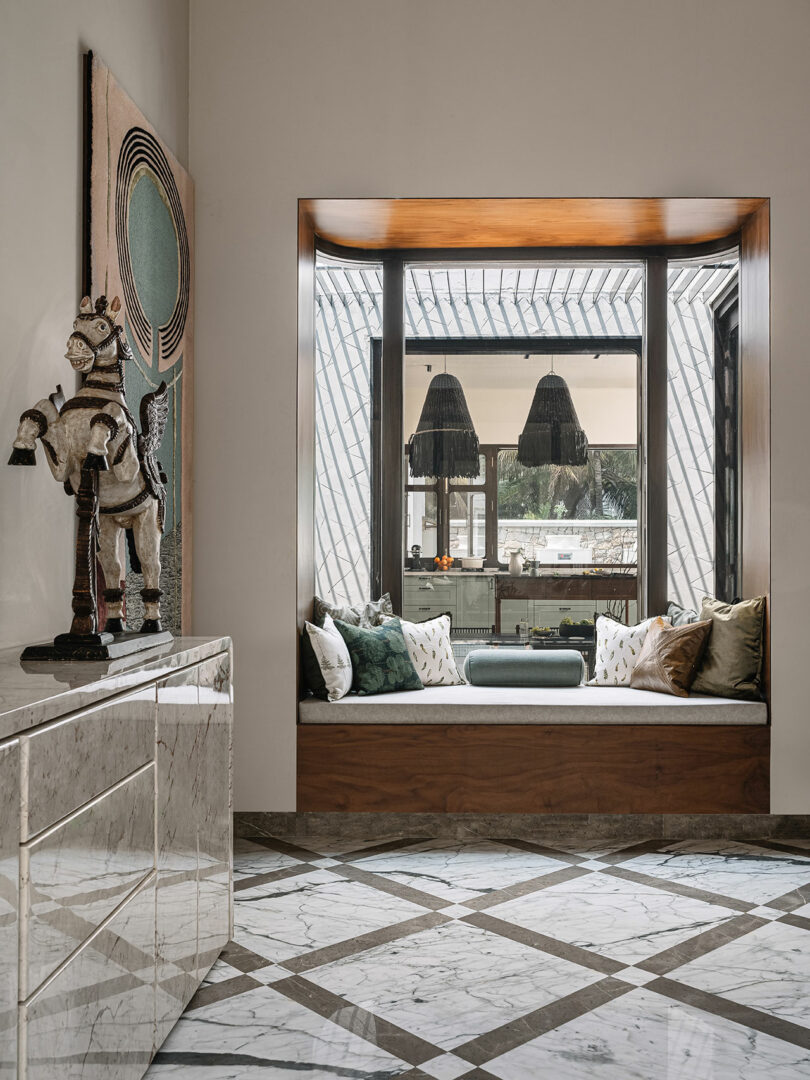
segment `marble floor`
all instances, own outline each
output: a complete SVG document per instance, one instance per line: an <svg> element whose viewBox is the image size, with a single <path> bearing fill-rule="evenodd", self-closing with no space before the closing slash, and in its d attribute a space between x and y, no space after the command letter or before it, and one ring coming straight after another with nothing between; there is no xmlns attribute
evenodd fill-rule
<svg viewBox="0 0 810 1080"><path fill-rule="evenodd" d="M400 838L362 845L307 839L299 844L260 835L237 842L234 868L235 934L146 1074L152 1080L244 1080L300 1077L304 1080L586 1080L797 1080L810 1078L810 842L617 842L578 846L473 838L465 842Z"/></svg>

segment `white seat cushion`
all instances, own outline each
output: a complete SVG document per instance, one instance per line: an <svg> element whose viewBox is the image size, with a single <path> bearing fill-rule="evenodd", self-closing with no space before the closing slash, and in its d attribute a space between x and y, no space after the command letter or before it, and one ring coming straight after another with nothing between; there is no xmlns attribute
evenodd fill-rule
<svg viewBox="0 0 810 1080"><path fill-rule="evenodd" d="M333 703L309 698L299 703L299 718L302 723L455 724L753 724L767 724L767 705L763 702L748 702L716 697L677 697L623 687L518 688L465 686L426 687L422 690L360 697L351 694Z"/></svg>

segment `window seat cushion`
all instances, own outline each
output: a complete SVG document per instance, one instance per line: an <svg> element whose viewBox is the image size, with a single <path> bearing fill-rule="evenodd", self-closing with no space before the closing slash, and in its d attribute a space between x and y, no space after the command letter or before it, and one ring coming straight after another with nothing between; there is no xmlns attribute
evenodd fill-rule
<svg viewBox="0 0 810 1080"><path fill-rule="evenodd" d="M360 696L351 694L335 702L307 699L299 702L299 721L306 724L630 724L761 725L767 724L767 707L765 703L695 695L683 698L625 687L604 687L584 686L555 688L498 687L462 685L426 687L419 691Z"/></svg>

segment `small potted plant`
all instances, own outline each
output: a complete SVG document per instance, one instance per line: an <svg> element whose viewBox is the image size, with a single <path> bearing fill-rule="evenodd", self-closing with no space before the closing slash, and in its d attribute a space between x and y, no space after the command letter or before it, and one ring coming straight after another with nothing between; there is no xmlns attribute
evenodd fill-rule
<svg viewBox="0 0 810 1080"><path fill-rule="evenodd" d="M532 637L539 638L546 638L552 636L552 628L548 627L532 627L530 632Z"/></svg>
<svg viewBox="0 0 810 1080"><path fill-rule="evenodd" d="M572 637L592 639L594 634L594 625L593 620L586 619L575 623L570 617L565 617L560 621L559 632L561 637L569 638Z"/></svg>

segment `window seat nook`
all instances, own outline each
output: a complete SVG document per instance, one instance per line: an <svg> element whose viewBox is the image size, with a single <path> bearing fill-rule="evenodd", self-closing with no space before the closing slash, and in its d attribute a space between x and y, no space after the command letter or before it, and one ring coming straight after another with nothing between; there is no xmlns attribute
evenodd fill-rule
<svg viewBox="0 0 810 1080"><path fill-rule="evenodd" d="M297 809L302 812L361 812L563 814L618 813L769 813L769 730L767 704L697 696L681 698L623 687L508 688L462 685L362 697L353 694L333 703L309 698L299 703Z"/></svg>
<svg viewBox="0 0 810 1080"><path fill-rule="evenodd" d="M302 724L418 724L617 725L767 725L767 707L765 703L704 696L678 697L625 687L510 688L466 685L427 687L422 690L363 696L352 694L332 703L312 698L299 702L299 719Z"/></svg>

